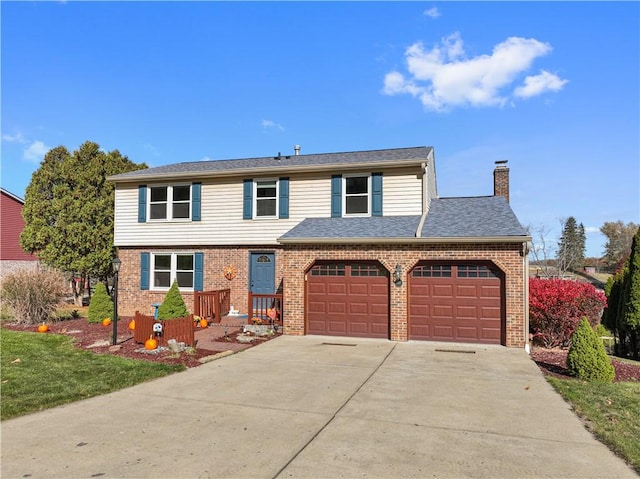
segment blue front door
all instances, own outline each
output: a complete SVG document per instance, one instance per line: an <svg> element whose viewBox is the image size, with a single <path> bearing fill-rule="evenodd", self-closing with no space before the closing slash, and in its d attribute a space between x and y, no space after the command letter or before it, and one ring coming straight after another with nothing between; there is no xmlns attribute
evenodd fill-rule
<svg viewBox="0 0 640 479"><path fill-rule="evenodd" d="M275 257L274 253L251 253L250 262L250 291L255 294L271 294L275 293L275 266L274 261Z"/></svg>

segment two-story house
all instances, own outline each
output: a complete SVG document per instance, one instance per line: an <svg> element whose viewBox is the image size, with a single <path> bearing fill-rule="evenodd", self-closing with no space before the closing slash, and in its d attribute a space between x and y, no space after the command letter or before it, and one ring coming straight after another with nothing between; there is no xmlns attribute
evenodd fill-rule
<svg viewBox="0 0 640 479"><path fill-rule="evenodd" d="M297 335L310 334L386 338L397 341L424 340L503 344L510 347L526 347L528 340L528 311L527 290L529 237L509 206L509 170L502 161L495 167L493 196L442 198L437 196L434 151L428 147L301 155L297 146L293 154L258 158L179 163L116 175L108 178L115 183L115 241L121 261L119 297L121 314L152 313L152 303L160 303L175 278L188 305L195 291L230 288L232 305L246 313L248 293L283 293L282 317L285 334Z"/></svg>
<svg viewBox="0 0 640 479"><path fill-rule="evenodd" d="M38 258L31 254L24 252L20 244L20 236L25 226L24 220L22 216L22 209L24 205L24 200L3 188L0 188L0 216L1 220L0 233L0 281L4 276L21 269L36 269L39 264Z"/></svg>

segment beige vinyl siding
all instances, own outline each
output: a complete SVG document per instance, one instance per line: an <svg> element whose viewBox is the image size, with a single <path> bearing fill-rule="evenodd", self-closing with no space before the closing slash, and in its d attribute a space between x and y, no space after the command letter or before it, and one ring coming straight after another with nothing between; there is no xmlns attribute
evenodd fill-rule
<svg viewBox="0 0 640 479"><path fill-rule="evenodd" d="M383 173L383 216L419 215L422 214L422 177L413 170L413 173L409 172L399 174Z"/></svg>
<svg viewBox="0 0 640 479"><path fill-rule="evenodd" d="M265 219L243 220L243 178L206 179L202 181L201 200L201 221L149 221L138 224L138 185L118 185L116 189L115 246L163 246L232 245L277 245L277 239L304 219L311 217L329 217L331 208L331 174L290 176L289 189L289 219ZM384 173L383 186L383 212L385 216L421 214L421 180L414 170L395 174Z"/></svg>

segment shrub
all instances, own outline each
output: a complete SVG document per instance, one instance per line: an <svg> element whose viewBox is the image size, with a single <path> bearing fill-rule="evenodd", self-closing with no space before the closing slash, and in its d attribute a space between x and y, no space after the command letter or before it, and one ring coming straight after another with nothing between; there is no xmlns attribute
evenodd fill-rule
<svg viewBox="0 0 640 479"><path fill-rule="evenodd" d="M567 357L567 368L575 375L581 379L596 382L612 382L615 376L615 370L607 355L603 344L585 317L583 318L571 338L571 345Z"/></svg>
<svg viewBox="0 0 640 479"><path fill-rule="evenodd" d="M27 324L37 324L51 319L63 293L63 278L58 272L47 269L40 270L19 270L7 276L2 283L2 303L9 308L18 323Z"/></svg>
<svg viewBox="0 0 640 479"><path fill-rule="evenodd" d="M105 285L102 283L97 283L94 294L92 295L88 311L88 323L98 323L107 318L113 319L114 308L112 300L108 294Z"/></svg>
<svg viewBox="0 0 640 479"><path fill-rule="evenodd" d="M542 342L545 347L566 347L581 318L586 317L589 323L594 326L599 323L606 300L604 293L595 289L593 285L576 281L556 279L542 279L532 278L529 283L530 289L529 299L530 307L530 325L534 338Z"/></svg>
<svg viewBox="0 0 640 479"><path fill-rule="evenodd" d="M594 331L598 337L610 337L612 336L612 332L607 329L603 324L598 324L594 329Z"/></svg>
<svg viewBox="0 0 640 479"><path fill-rule="evenodd" d="M177 281L174 280L173 284L167 293L164 300L158 310L158 319L163 320L184 317L190 315L178 287Z"/></svg>

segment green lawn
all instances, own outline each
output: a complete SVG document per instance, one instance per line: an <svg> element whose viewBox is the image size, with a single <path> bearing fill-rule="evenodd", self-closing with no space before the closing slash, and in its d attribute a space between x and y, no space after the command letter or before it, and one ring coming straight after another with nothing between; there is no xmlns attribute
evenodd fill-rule
<svg viewBox="0 0 640 479"><path fill-rule="evenodd" d="M100 355L74 347L72 338L63 335L43 334L28 332L18 332L2 329L0 339L1 408L0 418L4 420L83 399L107 393L186 369L183 365L168 365L107 355Z"/></svg>
<svg viewBox="0 0 640 479"><path fill-rule="evenodd" d="M587 421L589 428L598 439L605 444L618 455L626 460L640 474L640 382L623 382L608 384L591 383L572 379L561 379L549 377L549 381L558 392L570 403L577 414Z"/></svg>

